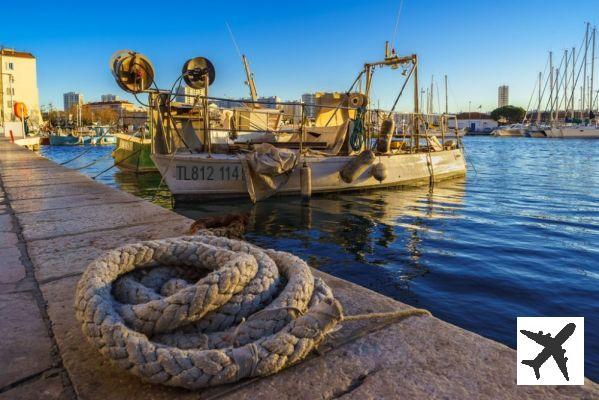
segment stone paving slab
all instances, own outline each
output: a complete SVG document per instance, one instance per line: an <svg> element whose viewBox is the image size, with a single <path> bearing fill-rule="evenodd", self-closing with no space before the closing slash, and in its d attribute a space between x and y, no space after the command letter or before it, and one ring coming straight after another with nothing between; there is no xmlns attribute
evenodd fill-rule
<svg viewBox="0 0 599 400"><path fill-rule="evenodd" d="M7 231L1 231L0 229L0 254L2 254L2 249L8 247L8 248L13 247L15 246L18 241L17 235L13 232Z"/></svg>
<svg viewBox="0 0 599 400"><path fill-rule="evenodd" d="M22 264L20 257L21 256L20 251L15 245L11 247L0 248L0 284L4 285L11 284L15 284L25 278L26 274L25 268ZM9 286L14 287L14 285Z"/></svg>
<svg viewBox="0 0 599 400"><path fill-rule="evenodd" d="M4 185L11 187L13 182L31 182L35 184L41 183L48 180L65 180L74 179L73 170L65 167L61 167L57 168L56 165L54 167L38 169L20 169L18 174L10 175L10 170L5 170L2 172ZM92 179L82 174L78 174L78 178L86 178L92 181Z"/></svg>
<svg viewBox="0 0 599 400"><path fill-rule="evenodd" d="M47 334L45 326L32 293L28 292L19 292L21 293L0 294L0 338L0 358L2 365L0 369L0 388L33 375L40 373L52 367L51 352L51 342Z"/></svg>
<svg viewBox="0 0 599 400"><path fill-rule="evenodd" d="M105 193L110 189L106 186L93 182L87 182L83 183L77 182L52 185L32 186L13 187L9 192L8 195L9 200L36 199L42 199L50 197L66 197L88 193Z"/></svg>
<svg viewBox="0 0 599 400"><path fill-rule="evenodd" d="M4 181L4 187L8 188L23 187L30 187L50 185L67 184L77 184L93 182L92 179L82 175L74 176L70 176L56 177L40 179L33 179L27 178L23 179L15 180Z"/></svg>
<svg viewBox="0 0 599 400"><path fill-rule="evenodd" d="M0 173L2 174L3 180L7 182L29 180L27 179L38 180L42 180L47 178L51 178L55 176L59 176L62 174L73 174L73 170L54 164L53 165L37 164L38 168L27 168L26 166L21 168L17 168L3 167L0 163Z"/></svg>
<svg viewBox="0 0 599 400"><path fill-rule="evenodd" d="M162 222L128 227L104 232L100 234L96 232L89 232L73 236L56 238L31 242L28 247L30 257L35 267L36 278L40 282L44 282L65 276L82 273L87 265L96 258L104 251L138 241L171 237L180 236L186 233L190 225L190 221L186 218L174 215L167 225Z"/></svg>
<svg viewBox="0 0 599 400"><path fill-rule="evenodd" d="M0 214L0 232L11 232L13 229L12 218L9 214L5 213L4 214Z"/></svg>
<svg viewBox="0 0 599 400"><path fill-rule="evenodd" d="M62 209L71 209L84 206L119 203L134 202L138 202L142 199L127 193L116 191L110 192L88 193L64 197L58 197L38 199L34 199L16 200L11 202L11 207L16 214L30 212L48 211Z"/></svg>
<svg viewBox="0 0 599 400"><path fill-rule="evenodd" d="M59 209L48 211L16 214L23 231L24 238L29 241L33 240L46 239L58 236L73 235L93 231L107 230L139 224L170 220L178 218L171 211L154 205L147 207L148 203L105 204L79 207L70 209Z"/></svg>
<svg viewBox="0 0 599 400"><path fill-rule="evenodd" d="M0 393L0 400L66 400L69 398L64 390L61 377L55 371L48 371L48 373L43 374L39 378L15 387L4 392Z"/></svg>

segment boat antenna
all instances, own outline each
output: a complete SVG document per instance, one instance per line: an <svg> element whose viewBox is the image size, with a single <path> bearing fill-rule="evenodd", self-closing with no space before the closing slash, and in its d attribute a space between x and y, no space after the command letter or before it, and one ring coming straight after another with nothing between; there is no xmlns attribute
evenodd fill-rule
<svg viewBox="0 0 599 400"><path fill-rule="evenodd" d="M252 99L254 108L256 107L256 103L258 99L257 91L255 85L254 78L253 80L253 75L250 70L249 64L245 55L241 53L236 41L235 37L229 24L225 20L225 24L227 28L238 55L242 61L246 75L246 79L247 79L245 83L249 86L250 91L250 95Z"/></svg>
<svg viewBox="0 0 599 400"><path fill-rule="evenodd" d="M396 38L399 24L400 20L401 13L403 6L403 0L401 0L400 3L397 14L391 44L393 49L395 49L396 45Z"/></svg>
<svg viewBox="0 0 599 400"><path fill-rule="evenodd" d="M231 29L229 24L225 20L225 24L227 28L231 39L233 43L237 53L241 60L242 59L243 59L239 48L234 35Z"/></svg>

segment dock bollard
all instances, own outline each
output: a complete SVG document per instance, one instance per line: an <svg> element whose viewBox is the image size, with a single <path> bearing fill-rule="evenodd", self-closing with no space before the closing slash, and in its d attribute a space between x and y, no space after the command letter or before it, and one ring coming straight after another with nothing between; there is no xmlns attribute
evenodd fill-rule
<svg viewBox="0 0 599 400"><path fill-rule="evenodd" d="M300 170L300 181L301 193L302 201L309 201L311 196L311 169L304 161L304 163Z"/></svg>

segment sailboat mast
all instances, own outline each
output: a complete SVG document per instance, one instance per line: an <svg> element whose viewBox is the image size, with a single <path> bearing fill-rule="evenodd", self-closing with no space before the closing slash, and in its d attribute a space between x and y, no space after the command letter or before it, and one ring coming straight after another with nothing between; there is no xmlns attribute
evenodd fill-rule
<svg viewBox="0 0 599 400"><path fill-rule="evenodd" d="M556 68L555 73L555 120L559 121L559 68Z"/></svg>
<svg viewBox="0 0 599 400"><path fill-rule="evenodd" d="M564 120L567 116L568 112L568 100L567 96L568 92L567 88L568 84L568 64L569 60L568 55L568 49L564 50L565 67L563 75L564 85L564 95L563 99L564 103Z"/></svg>
<svg viewBox="0 0 599 400"><path fill-rule="evenodd" d="M541 117L541 112L542 92L541 87L542 83L542 72L539 72L538 79L538 98L537 117L537 125L540 125Z"/></svg>
<svg viewBox="0 0 599 400"><path fill-rule="evenodd" d="M412 146L414 143L418 149L419 145L419 132L420 134L419 125L419 115L420 111L419 106L419 90L420 90L418 78L418 59L416 55L413 56L414 80L413 82L414 86L414 111L415 115L414 124L414 130L413 135L410 136Z"/></svg>
<svg viewBox="0 0 599 400"><path fill-rule="evenodd" d="M575 92L576 84L575 80L576 58L575 47L572 47L572 78L571 101L571 116L572 120L574 118L575 108Z"/></svg>
<svg viewBox="0 0 599 400"><path fill-rule="evenodd" d="M593 100L594 76L594 71L595 49L595 45L596 27L594 27L592 33L592 41L591 62L591 66L590 87L589 108L590 112L589 113L593 112Z"/></svg>
<svg viewBox="0 0 599 400"><path fill-rule="evenodd" d="M585 49L583 63L583 78L582 95L581 114L582 112L581 118L584 118L584 114L586 102L585 101L586 91L587 71L588 49L589 39L588 41L590 23L587 22L586 26L585 39Z"/></svg>
<svg viewBox="0 0 599 400"><path fill-rule="evenodd" d="M550 122L553 123L553 98L554 78L553 59L553 55L551 50L549 53L549 61L550 79L549 77L550 83L550 96L549 94L550 103L549 101L550 107Z"/></svg>
<svg viewBox="0 0 599 400"><path fill-rule="evenodd" d="M430 109L429 113L432 114L433 114L434 104L434 97L433 93L434 89L434 76L431 76L430 96Z"/></svg>
<svg viewBox="0 0 599 400"><path fill-rule="evenodd" d="M445 114L448 114L448 84L447 75L444 76L445 92Z"/></svg>

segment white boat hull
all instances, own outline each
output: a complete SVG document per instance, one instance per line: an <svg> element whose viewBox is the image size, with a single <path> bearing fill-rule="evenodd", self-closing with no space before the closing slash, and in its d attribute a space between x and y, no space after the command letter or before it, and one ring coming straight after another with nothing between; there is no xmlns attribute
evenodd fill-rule
<svg viewBox="0 0 599 400"><path fill-rule="evenodd" d="M466 172L465 158L460 148L428 153L382 155L376 157L375 163L369 166L350 184L342 180L339 173L352 157L342 156L323 157L319 156L302 157L301 162L305 161L312 171L312 193L325 193L352 190L371 189L393 186L412 186L430 183L431 179L435 181L464 176ZM241 159L235 155L215 154L210 157L205 153L191 154L164 155L154 154L152 158L177 201L217 198L249 197ZM296 167L291 173L289 180L280 189L277 193L291 195L300 194L300 168ZM387 176L381 183L372 176L372 167L380 161L387 167Z"/></svg>
<svg viewBox="0 0 599 400"><path fill-rule="evenodd" d="M493 136L512 137L521 137L525 136L524 130L522 129L498 129L494 131Z"/></svg>
<svg viewBox="0 0 599 400"><path fill-rule="evenodd" d="M584 139L595 138L599 138L599 127L595 126L566 126L560 127L553 128L547 131L547 136L553 138L575 138Z"/></svg>

